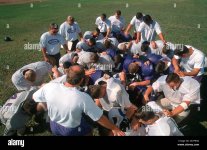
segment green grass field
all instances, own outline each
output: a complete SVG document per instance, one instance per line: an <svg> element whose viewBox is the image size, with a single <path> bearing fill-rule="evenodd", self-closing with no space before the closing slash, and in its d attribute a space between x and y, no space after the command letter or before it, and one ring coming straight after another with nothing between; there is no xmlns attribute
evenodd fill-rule
<svg viewBox="0 0 207 150"><path fill-rule="evenodd" d="M96 27L94 23L97 16L104 12L109 16L114 14L114 11L118 9L122 10L122 14L128 23L135 14L139 11L145 14L150 14L155 20L159 22L167 41L174 43L182 43L191 45L207 53L207 19L207 0L138 0L119 0L115 1L107 0L80 0L76 1L68 0L46 0L48 1L36 2L33 3L33 8L30 7L30 3L6 5L0 5L0 73L0 106L4 103L6 99L12 95L16 91L11 82L11 76L17 69L32 62L42 60L41 52L36 50L24 50L24 44L31 43L38 43L41 34L48 30L48 26L52 21L60 24L65 21L66 17L70 15L74 16L79 24L83 32L88 30L92 30ZM207 119L200 118L202 121L194 123L199 126L194 127L194 132L189 131L194 135L207 135L206 129L203 130L199 127L207 127ZM11 42L6 42L3 40L5 36L9 36L14 40ZM35 135L49 135L48 131L44 131ZM0 126L0 136L2 133L2 126ZM130 7L126 8L126 3L128 3ZM78 3L81 3L81 8L78 7ZM176 8L174 8L174 3L176 3ZM200 28L198 28L198 24L200 24Z"/></svg>

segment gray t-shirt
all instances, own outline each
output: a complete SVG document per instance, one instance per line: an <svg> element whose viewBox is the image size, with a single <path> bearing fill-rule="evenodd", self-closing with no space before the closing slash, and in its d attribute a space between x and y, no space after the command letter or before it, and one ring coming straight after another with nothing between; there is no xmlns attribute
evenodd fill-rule
<svg viewBox="0 0 207 150"><path fill-rule="evenodd" d="M39 86L43 83L44 79L48 74L48 73L52 72L52 65L51 65L47 62L43 61L39 61L39 62L32 63L25 66L16 71L12 76L12 81L15 86L18 90L28 90L33 86ZM31 82L25 79L23 73L23 72L28 69L30 69L36 72L36 79L34 83Z"/></svg>
<svg viewBox="0 0 207 150"><path fill-rule="evenodd" d="M61 45L67 44L66 43L66 42L63 36L57 33L56 35L52 35L48 32L47 32L43 34L42 35L40 39L40 47L42 48L46 48L46 53L50 55L54 55L60 52Z"/></svg>
<svg viewBox="0 0 207 150"><path fill-rule="evenodd" d="M74 41L78 39L78 34L81 33L81 30L77 22L75 22L71 25L70 26L67 22L63 22L65 23L62 23L60 27L59 32L67 41Z"/></svg>
<svg viewBox="0 0 207 150"><path fill-rule="evenodd" d="M15 94L7 100L5 104L0 109L0 119L2 123L6 126L5 133L4 133L5 135L9 134L9 132L13 130L17 130L23 128L28 120L30 119L30 116L24 112L23 113L22 106L23 104L27 99L32 100L32 97L33 93L38 89L34 88L29 91L25 91L18 93Z"/></svg>

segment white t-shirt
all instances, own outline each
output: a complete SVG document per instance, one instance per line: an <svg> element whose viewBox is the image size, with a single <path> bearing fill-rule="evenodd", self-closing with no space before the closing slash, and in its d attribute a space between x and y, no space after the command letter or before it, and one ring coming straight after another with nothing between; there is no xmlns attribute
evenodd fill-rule
<svg viewBox="0 0 207 150"><path fill-rule="evenodd" d="M157 35L160 34L162 32L159 24L155 21L153 21L153 22L149 27L146 23L142 22L139 27L138 30L138 32L141 32L141 41L147 41L151 42L149 41L154 41L157 33Z"/></svg>
<svg viewBox="0 0 207 150"><path fill-rule="evenodd" d="M109 20L107 19L104 21L103 22L100 16L99 17L98 16L95 22L95 24L99 27L97 28L101 31L99 32L107 32L108 29L110 29L111 24Z"/></svg>
<svg viewBox="0 0 207 150"><path fill-rule="evenodd" d="M79 41L76 46L77 49L86 51L92 48L94 47L92 45L92 47L87 44L87 41L82 42L84 41Z"/></svg>
<svg viewBox="0 0 207 150"><path fill-rule="evenodd" d="M137 32L140 25L143 21L139 19L135 18L137 17L135 15L130 22L130 24L134 26L136 32Z"/></svg>
<svg viewBox="0 0 207 150"><path fill-rule="evenodd" d="M99 81L103 81L107 82L107 85L106 94L104 98L100 98L100 102L104 110L109 111L111 108L116 107L121 107L123 111L123 108L126 108L131 106L131 103L129 99L129 96L124 87L119 81L113 78L106 80L102 77L103 78L98 79L95 84L98 84Z"/></svg>
<svg viewBox="0 0 207 150"><path fill-rule="evenodd" d="M199 76L203 74L204 74L205 59L205 55L199 50L191 46L187 45L184 45L188 48L192 48L193 50L192 56L191 54L189 58L181 58L180 66L181 64L181 67L185 70L183 71L190 72L195 68L199 68L200 70L198 74L196 75ZM176 55L174 56L176 59L180 59L180 57Z"/></svg>
<svg viewBox="0 0 207 150"><path fill-rule="evenodd" d="M68 41L74 41L78 39L78 34L81 33L81 30L77 22L75 22L71 25L70 25L66 22L62 23L60 26L59 33Z"/></svg>
<svg viewBox="0 0 207 150"><path fill-rule="evenodd" d="M70 52L72 53L68 53L62 56L59 60L59 62L60 66L64 64L66 62L72 62L72 59L76 53L74 52Z"/></svg>
<svg viewBox="0 0 207 150"><path fill-rule="evenodd" d="M155 49L153 49L151 43L149 47L150 48L150 52L154 54L161 55L162 56L163 55L162 50L164 46L164 43L160 40L159 40L155 41L155 42L157 46L157 48Z"/></svg>
<svg viewBox="0 0 207 150"><path fill-rule="evenodd" d="M115 38L109 38L106 40L109 40L112 45L116 47L120 44L119 43L117 39ZM100 43L104 44L105 40L105 39L100 39L102 40L98 40L95 42Z"/></svg>
<svg viewBox="0 0 207 150"><path fill-rule="evenodd" d="M83 66L86 67L86 66L91 64L91 56L95 54L93 52L89 52L81 51L83 52L79 53L79 58L77 62L78 64Z"/></svg>
<svg viewBox="0 0 207 150"><path fill-rule="evenodd" d="M43 82L46 76L47 77L49 72L50 74L52 71L52 65L51 65L47 62L43 61L39 61L39 62L32 63L25 66L15 72L12 76L12 81L15 86L18 90L28 90L32 87L30 86L40 86ZM34 83L31 82L25 79L23 73L23 72L28 69L32 69L31 70L35 71L36 75L36 79Z"/></svg>
<svg viewBox="0 0 207 150"><path fill-rule="evenodd" d="M110 20L111 24L112 33L113 32L117 33L121 32L121 31L125 26L125 21L124 17L120 16L120 17L118 20L115 15L114 16L110 16L108 19Z"/></svg>
<svg viewBox="0 0 207 150"><path fill-rule="evenodd" d="M175 90L175 91L169 87L170 86L166 83L166 79L167 75L163 75L165 76L162 76L156 81L152 84L152 87L155 92L159 92L163 91L164 94L167 99L170 100L172 106L176 107L180 104L185 101L189 101L193 104L194 103L199 104L200 102L200 86L199 82L192 78L187 76L183 77L183 81L178 90Z"/></svg>
<svg viewBox="0 0 207 150"><path fill-rule="evenodd" d="M67 78L67 75L66 74L62 75L62 76L55 79L49 82L52 83L62 83L66 82Z"/></svg>
<svg viewBox="0 0 207 150"><path fill-rule="evenodd" d="M88 39L92 38L93 37L92 33L93 35L92 31L85 31L85 34L84 32L83 38L87 40Z"/></svg>
<svg viewBox="0 0 207 150"><path fill-rule="evenodd" d="M46 53L50 55L54 55L60 52L61 45L67 44L66 43L66 42L63 36L57 33L56 35L52 35L48 32L47 32L43 34L42 35L40 39L40 47L42 48L46 48Z"/></svg>
<svg viewBox="0 0 207 150"><path fill-rule="evenodd" d="M115 65L112 59L109 55L105 54L100 54L99 61L98 59L98 64L105 65L109 65L111 69L115 67Z"/></svg>
<svg viewBox="0 0 207 150"><path fill-rule="evenodd" d="M132 54L137 54L142 55L141 47L142 43L141 42L137 43L134 42L136 41L132 41L132 44L130 48L129 49L129 53Z"/></svg>
<svg viewBox="0 0 207 150"><path fill-rule="evenodd" d="M84 39L87 40L91 38L93 38L93 32L91 31L86 31L83 36ZM105 38L104 37L102 33L101 33L96 37L95 38L96 42L97 40L101 40Z"/></svg>
<svg viewBox="0 0 207 150"><path fill-rule="evenodd" d="M80 125L81 120L82 116L82 112L89 116L92 120L96 121L99 120L103 113L101 109L97 106L95 104L91 97L87 94L83 92L81 92L77 89L72 87L66 87L65 85L58 83L48 83L36 92L33 95L34 100L37 102L45 102L47 103L48 115L52 121L53 121L67 128L74 128Z"/></svg>
<svg viewBox="0 0 207 150"><path fill-rule="evenodd" d="M179 130L177 125L173 119L165 116L162 116L151 125L147 125L146 128L147 137L148 136L183 136L183 135Z"/></svg>
<svg viewBox="0 0 207 150"><path fill-rule="evenodd" d="M120 126L122 122L125 117L125 112L119 108L113 108L108 112L108 116L109 120L119 128L120 128ZM142 126L136 131L135 132L132 128L131 130L131 126L130 123L128 127L126 127L126 133L125 131L126 136L145 136L146 134L144 126ZM115 119L117 120L114 120Z"/></svg>

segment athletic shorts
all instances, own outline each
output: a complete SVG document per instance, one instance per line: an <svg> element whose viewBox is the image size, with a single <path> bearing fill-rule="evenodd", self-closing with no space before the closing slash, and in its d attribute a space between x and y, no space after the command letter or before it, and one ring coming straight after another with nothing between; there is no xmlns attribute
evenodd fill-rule
<svg viewBox="0 0 207 150"><path fill-rule="evenodd" d="M50 121L50 127L53 134L53 135L58 136L83 136L88 134L92 131L92 127L85 121L86 120L82 118L81 121L80 125L74 128L67 128L53 121Z"/></svg>

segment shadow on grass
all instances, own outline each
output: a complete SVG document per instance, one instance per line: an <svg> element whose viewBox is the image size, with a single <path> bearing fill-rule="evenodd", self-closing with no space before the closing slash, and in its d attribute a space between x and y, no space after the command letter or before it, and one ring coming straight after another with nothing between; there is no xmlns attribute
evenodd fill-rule
<svg viewBox="0 0 207 150"><path fill-rule="evenodd" d="M201 86L200 90L201 98L202 99L201 102L200 106L198 106L191 108L191 112L187 119L179 125L180 128L181 126L181 130L185 136L206 136L207 134L207 75L205 75L202 80L201 82Z"/></svg>

